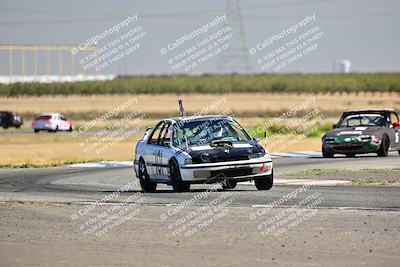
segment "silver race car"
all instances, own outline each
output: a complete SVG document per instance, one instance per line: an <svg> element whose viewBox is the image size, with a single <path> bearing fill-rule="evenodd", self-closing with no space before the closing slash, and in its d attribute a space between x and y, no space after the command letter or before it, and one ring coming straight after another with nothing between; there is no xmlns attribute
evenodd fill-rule
<svg viewBox="0 0 400 267"><path fill-rule="evenodd" d="M190 184L209 183L220 183L224 189L234 189L238 181L245 181L254 180L256 188L260 190L269 190L273 184L273 164L269 153L258 143L259 139L252 139L236 120L228 116L213 115L209 116L182 117L165 119L157 123L154 128L148 129L143 139L137 143L134 164L135 172L140 181L141 187L144 192L155 192L158 183L172 185L174 191L189 191Z"/></svg>

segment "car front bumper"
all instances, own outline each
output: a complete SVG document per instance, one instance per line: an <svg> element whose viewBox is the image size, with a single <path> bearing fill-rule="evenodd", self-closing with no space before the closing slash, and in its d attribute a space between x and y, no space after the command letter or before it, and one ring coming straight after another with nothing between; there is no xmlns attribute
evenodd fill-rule
<svg viewBox="0 0 400 267"><path fill-rule="evenodd" d="M269 176L272 174L273 166L272 160L267 160L266 159L253 161L249 160L245 161L237 161L213 163L190 164L188 165L180 166L180 169L182 180L192 183L211 183L226 180L230 180L243 181L256 179L257 177L264 176Z"/></svg>
<svg viewBox="0 0 400 267"><path fill-rule="evenodd" d="M338 138L334 141L327 142L323 142L323 150L329 153L336 154L347 154L352 153L356 154L371 153L377 152L380 146L380 141L375 141L371 140L367 141L361 141L356 137L347 137L343 138Z"/></svg>

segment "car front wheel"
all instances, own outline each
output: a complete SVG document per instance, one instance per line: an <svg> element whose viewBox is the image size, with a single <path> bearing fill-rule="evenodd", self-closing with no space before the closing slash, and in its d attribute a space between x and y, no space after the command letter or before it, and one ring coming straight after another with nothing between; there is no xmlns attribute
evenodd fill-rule
<svg viewBox="0 0 400 267"><path fill-rule="evenodd" d="M259 190L269 190L272 188L273 184L273 172L269 175L263 176L254 180L256 188Z"/></svg>
<svg viewBox="0 0 400 267"><path fill-rule="evenodd" d="M379 157L384 157L388 156L389 152L389 151L390 142L387 136L384 136L382 139L381 146L380 146L378 151L377 153Z"/></svg>
<svg viewBox="0 0 400 267"><path fill-rule="evenodd" d="M144 160L142 158L139 162L139 178L141 187L143 192L153 192L156 190L157 184L158 183L150 181L149 175L148 175Z"/></svg>
<svg viewBox="0 0 400 267"><path fill-rule="evenodd" d="M223 180L225 181L221 182L222 189L234 189L236 187L237 183L237 181L233 180Z"/></svg>
<svg viewBox="0 0 400 267"><path fill-rule="evenodd" d="M185 192L190 190L190 184L186 182L183 182L181 176L179 167L177 162L175 161L177 160L171 160L170 165L170 171L171 183L174 191L179 192Z"/></svg>
<svg viewBox="0 0 400 267"><path fill-rule="evenodd" d="M334 154L327 151L323 148L322 149L322 154L323 158L333 158L334 156Z"/></svg>

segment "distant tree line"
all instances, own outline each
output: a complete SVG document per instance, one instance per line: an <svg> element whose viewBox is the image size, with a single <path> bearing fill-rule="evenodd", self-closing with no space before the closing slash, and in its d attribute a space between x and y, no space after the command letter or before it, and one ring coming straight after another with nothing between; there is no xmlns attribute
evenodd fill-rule
<svg viewBox="0 0 400 267"><path fill-rule="evenodd" d="M74 94L83 95L106 94L156 94L169 93L223 93L266 92L307 93L327 93L390 92L395 92L400 93L400 73L355 73L351 74L275 74L253 75L220 75L216 76L212 75L194 76L141 76L121 77L108 81L99 81L51 83L28 83L0 84L0 96L6 97L28 95L36 96L45 95L65 95Z"/></svg>

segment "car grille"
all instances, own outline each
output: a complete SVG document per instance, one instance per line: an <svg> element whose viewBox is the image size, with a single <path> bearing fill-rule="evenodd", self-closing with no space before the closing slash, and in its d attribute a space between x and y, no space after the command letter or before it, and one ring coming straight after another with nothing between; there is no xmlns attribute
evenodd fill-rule
<svg viewBox="0 0 400 267"><path fill-rule="evenodd" d="M212 163L223 162L236 161L243 160L247 160L249 159L248 155L234 156L228 155L230 156L218 157L212 157L207 161L205 161L206 163L210 162ZM194 164L204 163L205 162L200 158L202 157L193 157L192 160Z"/></svg>
<svg viewBox="0 0 400 267"><path fill-rule="evenodd" d="M211 171L211 177L215 177L219 176L226 177L234 177L251 175L253 172L253 168L237 168L233 169L229 169L221 170Z"/></svg>
<svg viewBox="0 0 400 267"><path fill-rule="evenodd" d="M215 157L211 159L211 162L223 162L234 161L243 160L247 160L249 159L247 155L243 155L245 156L238 156L222 157Z"/></svg>
<svg viewBox="0 0 400 267"><path fill-rule="evenodd" d="M358 144L357 145L345 146L335 146L334 148L337 150L347 151L360 149L364 146Z"/></svg>

